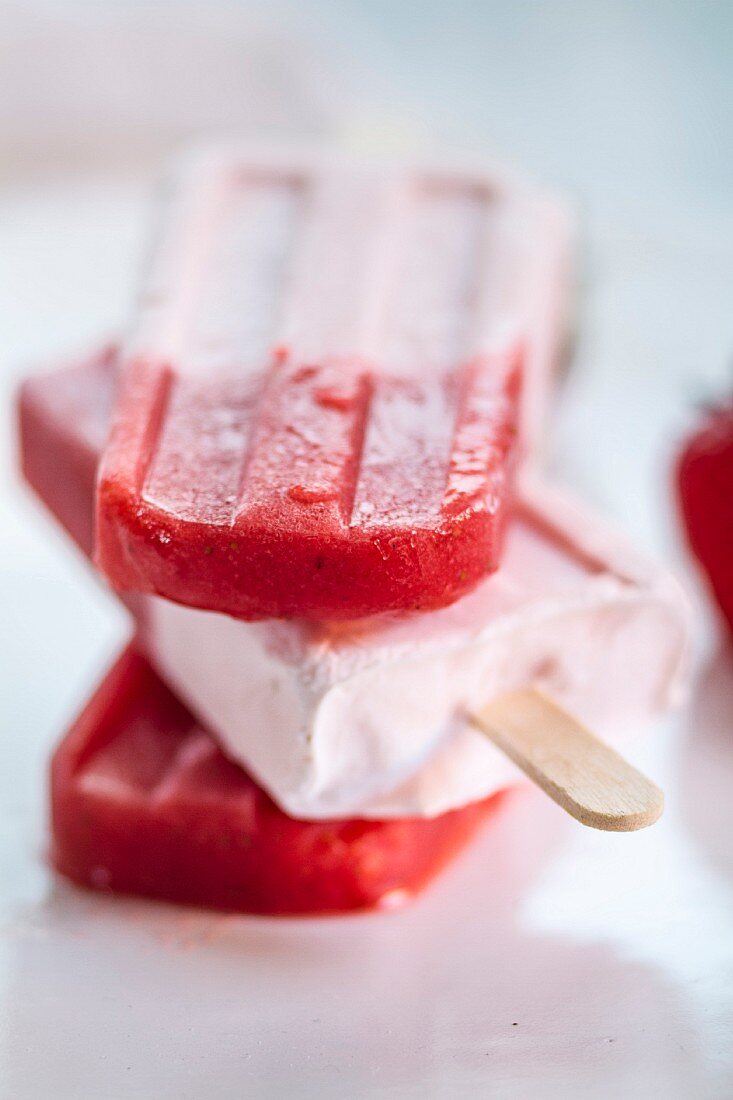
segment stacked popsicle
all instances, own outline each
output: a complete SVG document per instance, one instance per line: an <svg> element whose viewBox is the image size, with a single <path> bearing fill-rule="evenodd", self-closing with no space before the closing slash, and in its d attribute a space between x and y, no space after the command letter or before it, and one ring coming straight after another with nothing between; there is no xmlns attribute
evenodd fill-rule
<svg viewBox="0 0 733 1100"><path fill-rule="evenodd" d="M652 820L649 785L573 722L569 713L612 738L670 703L684 676L687 614L673 580L642 560L575 501L514 471L539 438L561 336L568 253L567 219L549 199L504 178L401 167L386 169L321 159L281 160L225 151L199 156L185 167L169 201L129 340L89 360L27 382L20 396L24 473L44 501L119 592L136 618L136 637L56 753L52 773L54 860L59 870L85 885L246 911L315 912L388 905L413 894L474 831L523 768L581 820L625 830ZM617 781L616 805L594 804L582 776L611 772Z"/></svg>

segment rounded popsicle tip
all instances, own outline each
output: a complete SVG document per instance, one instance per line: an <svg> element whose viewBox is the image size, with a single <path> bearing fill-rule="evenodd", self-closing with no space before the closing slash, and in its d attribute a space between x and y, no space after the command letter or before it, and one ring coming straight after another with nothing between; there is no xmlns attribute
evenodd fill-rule
<svg viewBox="0 0 733 1100"><path fill-rule="evenodd" d="M664 796L660 788L541 691L528 687L498 697L472 717L474 724L538 786L566 812L585 826L605 831L630 832L649 826L658 820L664 809Z"/></svg>
<svg viewBox="0 0 733 1100"><path fill-rule="evenodd" d="M596 808L567 797L562 804L563 808L580 823L588 827L603 831L614 832L633 832L650 826L657 822L662 815L664 808L664 792L640 773L637 772L636 789L631 793L627 786L617 792L620 805L612 810L602 807Z"/></svg>

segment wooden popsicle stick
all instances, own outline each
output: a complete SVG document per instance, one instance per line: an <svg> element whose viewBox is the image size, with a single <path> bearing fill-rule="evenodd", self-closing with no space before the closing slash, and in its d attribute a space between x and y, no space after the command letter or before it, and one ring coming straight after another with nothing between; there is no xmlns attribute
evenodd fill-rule
<svg viewBox="0 0 733 1100"><path fill-rule="evenodd" d="M568 813L586 826L609 831L633 831L653 824L661 815L664 802L663 792L614 750L602 742L584 726L536 689L526 689L502 695L471 716L471 721L531 779Z"/></svg>

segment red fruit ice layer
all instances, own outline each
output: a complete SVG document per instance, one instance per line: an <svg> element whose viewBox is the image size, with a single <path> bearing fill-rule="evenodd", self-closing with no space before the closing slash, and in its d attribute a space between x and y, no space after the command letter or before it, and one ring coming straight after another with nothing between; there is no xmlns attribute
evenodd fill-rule
<svg viewBox="0 0 733 1100"><path fill-rule="evenodd" d="M521 354L518 333L507 334L518 305L506 289L521 262L508 243L524 208L488 181L404 169L383 177L344 168L261 165L237 157L197 162L175 191L153 255L148 285L122 362L121 381L98 487L97 562L116 588L156 593L177 602L249 619L291 617L352 619L381 612L437 608L451 603L499 565L517 430Z"/></svg>
<svg viewBox="0 0 733 1100"><path fill-rule="evenodd" d="M82 360L76 360L48 374L31 376L22 384L19 397L20 459L24 476L56 518L88 556L92 555L94 536L94 490L99 458L108 430L117 376L117 353L115 347L111 345Z"/></svg>
<svg viewBox="0 0 733 1100"><path fill-rule="evenodd" d="M94 494L99 460L107 435L118 379L119 358L116 349L111 345L84 360L48 374L36 375L27 379L20 389L19 408L21 443L21 460L24 476L88 557L92 555L94 542ZM134 602L134 593L122 593L128 605Z"/></svg>
<svg viewBox="0 0 733 1100"><path fill-rule="evenodd" d="M689 542L707 577L714 596L729 626L733 629L733 404L708 412L699 428L683 448L677 466L678 490Z"/></svg>
<svg viewBox="0 0 733 1100"><path fill-rule="evenodd" d="M139 655L128 649L111 670L53 756L51 771L53 862L59 872L86 887L220 909L263 914L311 914L394 906L418 892L473 835L501 796L431 819L307 822L287 817L241 768L226 759L212 740Z"/></svg>

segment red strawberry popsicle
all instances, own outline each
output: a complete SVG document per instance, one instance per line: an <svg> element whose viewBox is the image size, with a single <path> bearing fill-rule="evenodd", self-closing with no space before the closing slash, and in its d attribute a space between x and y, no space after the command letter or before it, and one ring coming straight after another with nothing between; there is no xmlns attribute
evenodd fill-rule
<svg viewBox="0 0 733 1100"><path fill-rule="evenodd" d="M677 474L680 503L690 545L701 565L716 600L729 626L733 629L733 404L728 404L707 412L698 428L685 445L678 460Z"/></svg>
<svg viewBox="0 0 733 1100"><path fill-rule="evenodd" d="M156 676L144 660L129 650L118 660L54 754L51 771L53 863L60 872L83 886L226 910L274 914L312 914L394 906L419 891L474 834L501 796L431 819L306 822L287 817L241 768L224 758L214 742Z"/></svg>
<svg viewBox="0 0 733 1100"><path fill-rule="evenodd" d="M499 564L518 426L522 365L533 337L545 324L557 287L538 286L538 260L546 264L547 202L495 179L408 168L382 170L320 160L283 161L223 152L198 158L179 176L158 236L144 293L122 357L121 383L98 486L97 560L116 588L156 593L181 603L252 619L269 617L356 618L380 612L436 608L453 602Z"/></svg>

